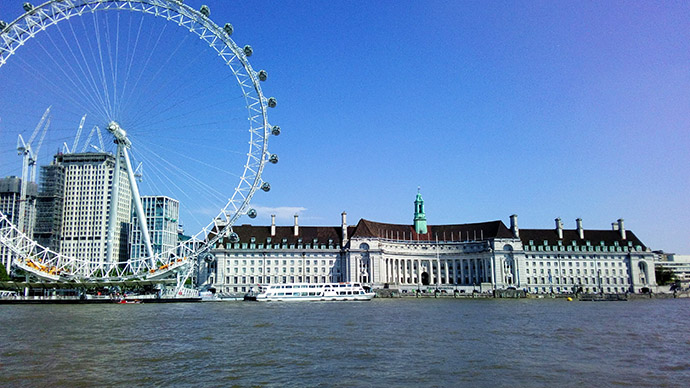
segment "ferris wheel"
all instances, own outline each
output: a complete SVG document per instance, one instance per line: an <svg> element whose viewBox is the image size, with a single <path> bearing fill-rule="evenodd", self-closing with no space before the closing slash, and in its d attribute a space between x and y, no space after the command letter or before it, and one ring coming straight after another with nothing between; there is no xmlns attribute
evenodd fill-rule
<svg viewBox="0 0 690 388"><path fill-rule="evenodd" d="M196 10L181 0L51 0L40 5L22 4L23 14L11 22L0 21L0 81L3 85L0 103L0 135L4 139L17 138L17 147L3 146L0 173L21 176L22 188L14 216L0 209L0 252L13 259L9 264L46 280L156 279L182 273L188 276L197 259L225 237L231 242L239 241L231 226L242 216L253 218L258 214L249 204L256 191L270 191L270 184L262 178L265 165L278 163L278 157L268 151L268 137L280 134L280 127L268 123L268 109L276 107L276 98L264 96L260 84L268 78L266 70L254 70L247 59L255 53L251 46L235 44L232 24L216 25L210 18L210 9L205 4ZM172 246L150 238L151 210L142 206L142 197L165 200L180 208L176 216L166 213L163 222L180 223L199 232ZM75 216L52 229L71 244L70 254L50 244L40 244L32 236L31 227L38 228L38 221L29 221L42 206L58 206L64 210L70 208ZM62 179L76 191L45 196L51 183L34 172L39 165L43 174L60 168ZM134 259L126 246L128 211L134 216L140 250ZM113 190L105 192L97 185L84 185L88 182L106 182ZM87 239L105 239L98 246ZM89 215L80 221L79 214Z"/></svg>

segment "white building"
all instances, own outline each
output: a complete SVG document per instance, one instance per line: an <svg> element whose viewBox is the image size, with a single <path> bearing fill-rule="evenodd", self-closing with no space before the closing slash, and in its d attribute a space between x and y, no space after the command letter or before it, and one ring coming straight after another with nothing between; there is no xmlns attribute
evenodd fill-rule
<svg viewBox="0 0 690 388"><path fill-rule="evenodd" d="M690 281L690 255L666 254L662 254L660 260L655 263L655 267L672 271L675 275L677 280L684 284L686 287Z"/></svg>
<svg viewBox="0 0 690 388"><path fill-rule="evenodd" d="M142 196L141 199L143 210L146 215L147 229L148 227L152 249L154 254L158 254L172 250L177 246L178 240L179 201L166 196ZM132 211L131 221L132 229L130 236L130 257L134 259L146 257L146 249L142 241L141 230L136 212Z"/></svg>
<svg viewBox="0 0 690 388"><path fill-rule="evenodd" d="M73 154L57 154L53 163L64 166L64 195L60 236L60 253L79 259L92 259L106 260L108 225L113 176L115 168L115 157L109 153L77 153ZM126 262L128 254L128 238L131 214L131 192L128 179L119 179L120 185L116 215L116 224L113 243L114 260ZM126 177L123 163L120 177Z"/></svg>
<svg viewBox="0 0 690 388"><path fill-rule="evenodd" d="M457 290L461 292L484 291L510 288L523 289L533 293L590 292L616 293L637 292L644 288L655 289L654 254L630 231L625 230L622 219L610 230L585 230L580 219L575 229L563 229L561 220L556 218L556 227L552 229L518 229L516 215L510 217L510 229L501 220L478 223L447 225L427 225L422 198L418 193L415 203L414 223L406 225L382 223L361 219L355 227L348 227L343 212L340 227L304 227L298 225L296 215L293 227L277 227L273 221L270 227L243 225L232 228L240 236L240 242L220 241L212 252L215 259L202 265L198 282L223 292L242 292L263 283L316 282L350 281L366 283L378 288Z"/></svg>

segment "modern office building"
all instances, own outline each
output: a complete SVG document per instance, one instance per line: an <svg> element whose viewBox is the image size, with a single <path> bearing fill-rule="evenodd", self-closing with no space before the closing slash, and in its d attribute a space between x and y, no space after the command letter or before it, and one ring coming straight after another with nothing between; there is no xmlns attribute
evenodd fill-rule
<svg viewBox="0 0 690 388"><path fill-rule="evenodd" d="M376 222L362 219L353 227L346 224L346 213L342 214L340 225L331 227L299 227L297 215L293 226L262 226L240 225L232 228L240 237L240 242L220 241L212 252L214 259L206 261L200 268L198 283L203 286L213 287L222 292L244 292L259 284L299 282L315 283L349 281L404 290L427 289L456 290L460 292L486 291L511 288L523 289L533 293L592 292L621 293L656 287L654 272L654 254L630 231L626 230L622 219L615 222L610 230L586 230L579 218L574 229L564 229L561 220L557 219L554 229L518 229L516 214L511 216L509 228L500 220L476 223L445 225L427 225L422 196L417 193L413 223L405 225Z"/></svg>
<svg viewBox="0 0 690 388"><path fill-rule="evenodd" d="M672 271L675 276L676 280L680 282L684 288L688 287L690 284L690 255L667 254L662 252L659 255L660 259L655 262L655 267L664 270Z"/></svg>
<svg viewBox="0 0 690 388"><path fill-rule="evenodd" d="M158 254L173 250L178 245L178 235L179 201L165 196L142 196L141 199L143 210L146 215L146 221L149 232L153 253ZM130 258L135 259L147 257L146 249L142 241L141 230L136 212L132 211L131 221L132 229L130 236Z"/></svg>
<svg viewBox="0 0 690 388"><path fill-rule="evenodd" d="M24 201L24 216L21 222L22 186L22 178L13 176L0 179L0 210L10 221L15 226L21 229L24 234L31 237L33 234L36 215L35 214L35 205L37 193L37 185L33 182L27 182L26 189L26 195ZM0 261L5 267L9 271L12 254L5 246L0 245Z"/></svg>
<svg viewBox="0 0 690 388"><path fill-rule="evenodd" d="M47 240L52 247L58 244L54 241L59 241L59 253L78 259L92 259L106 260L108 225L111 195L115 165L115 157L109 153L75 153L73 154L56 154L51 165L43 169L41 191L47 205L41 207L41 237ZM114 261L126 261L128 254L128 241L131 213L131 192L128 179L119 179L119 194L116 212L116 224L113 243ZM123 166L120 177L127 177Z"/></svg>

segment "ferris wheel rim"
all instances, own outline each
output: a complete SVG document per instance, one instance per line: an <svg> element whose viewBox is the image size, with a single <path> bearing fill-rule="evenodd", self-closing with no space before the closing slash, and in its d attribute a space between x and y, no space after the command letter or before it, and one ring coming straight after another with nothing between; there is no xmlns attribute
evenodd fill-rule
<svg viewBox="0 0 690 388"><path fill-rule="evenodd" d="M13 21L0 30L0 68L6 64L8 59L26 42L43 32L51 26L75 16L107 10L140 12L165 19L169 22L185 27L205 41L221 56L221 46L227 48L240 63L251 83L250 89L257 95L244 94L246 106L250 122L259 122L256 128L250 123L250 145L243 171L231 196L225 205L209 223L190 239L197 242L194 252L200 253L207 250L219 239L231 232L233 224L249 210L249 204L256 191L265 183L261 177L268 157L268 140L270 136L267 110L270 105L262 93L258 72L254 71L244 52L225 31L201 11L196 10L181 1L173 0L50 0L28 10ZM129 260L133 263L143 264L158 258L157 256ZM246 86L234 74L242 90L246 90ZM60 254L39 246L46 252L59 256ZM79 262L86 262L89 260L64 257ZM182 242L176 248L180 248L187 243ZM222 220L221 228L216 220ZM170 252L162 252L162 256Z"/></svg>

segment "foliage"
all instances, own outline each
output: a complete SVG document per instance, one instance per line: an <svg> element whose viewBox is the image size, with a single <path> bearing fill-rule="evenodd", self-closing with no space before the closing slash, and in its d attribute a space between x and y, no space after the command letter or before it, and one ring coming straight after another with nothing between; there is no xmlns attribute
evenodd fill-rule
<svg viewBox="0 0 690 388"><path fill-rule="evenodd" d="M656 280L658 285L669 285L667 284L675 283L676 279L676 274L672 270L663 268L655 268L655 272Z"/></svg>
<svg viewBox="0 0 690 388"><path fill-rule="evenodd" d="M10 279L5 267L4 264L0 263L0 281L9 281Z"/></svg>

